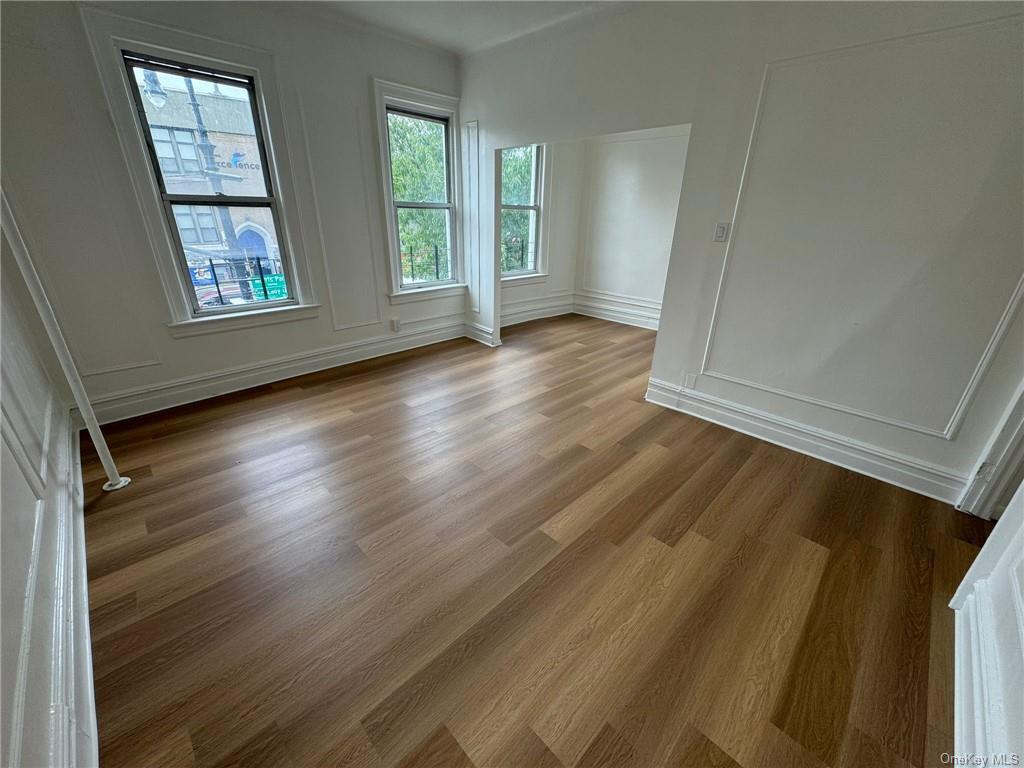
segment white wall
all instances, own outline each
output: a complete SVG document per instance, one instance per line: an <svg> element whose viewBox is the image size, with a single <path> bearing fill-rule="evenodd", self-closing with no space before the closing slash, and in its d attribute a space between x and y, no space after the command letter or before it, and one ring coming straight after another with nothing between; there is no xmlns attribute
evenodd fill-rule
<svg viewBox="0 0 1024 768"><path fill-rule="evenodd" d="M838 55L839 67L816 63L786 72L805 77L811 102L799 110L797 81L769 94L765 125L779 137L764 145L771 151L804 147L814 161L797 170L754 164L748 173L755 215L737 220L735 273L730 267L709 369L746 383L701 374L726 247L711 241L716 222L732 221L765 67L777 61L1021 14L1022 4L717 4L685 3L616 8L473 56L463 64L463 116L481 124L485 155L495 147L684 123L692 128L653 368L658 400L953 501L1024 372L1024 318L1006 313L1024 265L1021 243L1021 72L1019 27L1002 26L989 37L956 30L921 45L905 40L858 56ZM806 175L823 171L822 153L836 147L844 125L819 117L835 112L856 140L835 170L834 186ZM898 93L912 73L926 98L901 100ZM802 211L804 217L771 219L771 205L758 214L756 205L774 198L777 213ZM955 429L942 434L963 393L970 388ZM908 125L919 131L931 119L933 128L917 144L905 137ZM816 338L769 337L774 329L790 332L797 328ZM984 366L977 365L996 329L1003 329ZM951 120L934 118L935 103L955 110ZM945 221L940 231L924 234L938 216ZM826 228L834 230L842 243L826 243ZM976 164L944 161L959 153ZM919 67L944 55L944 67ZM849 121L874 109L871 120ZM771 234L764 249L756 241Z"/></svg>
<svg viewBox="0 0 1024 768"><path fill-rule="evenodd" d="M501 326L572 311L580 242L580 228L585 186L586 167L584 141L549 143L545 148L546 176L550 179L543 204L541 224L541 245L545 275L501 280ZM523 143L541 143L542 139L538 138Z"/></svg>
<svg viewBox="0 0 1024 768"><path fill-rule="evenodd" d="M84 523L77 457L77 441L69 417L70 396L9 249L6 233L2 241L2 349L0 355L2 452L0 526L2 600L0 604L0 660L3 765L14 766L71 765L98 765L84 557Z"/></svg>
<svg viewBox="0 0 1024 768"><path fill-rule="evenodd" d="M543 275L502 279L501 326L571 311L657 329L685 163L689 126L669 126L549 144L545 147L550 183L542 213Z"/></svg>
<svg viewBox="0 0 1024 768"><path fill-rule="evenodd" d="M585 313L621 320L656 329L658 325L685 165L689 126L671 126L666 128L634 131L587 140L587 175L576 291L576 308Z"/></svg>
<svg viewBox="0 0 1024 768"><path fill-rule="evenodd" d="M458 91L457 63L453 55L339 22L329 9L310 3L112 3L112 12L268 51L272 56L286 124L272 126L286 152L297 200L290 222L295 257L307 261L315 300L322 305L314 318L260 327L175 339L166 324L172 319L154 261L163 256L149 239L121 149L113 131L97 71L78 10L73 3L3 3L2 10L3 183L101 419L116 418L398 348L463 335L464 299L460 296L392 306L387 295L385 229L372 100L373 76L452 95ZM392 316L403 319L400 333L389 330Z"/></svg>

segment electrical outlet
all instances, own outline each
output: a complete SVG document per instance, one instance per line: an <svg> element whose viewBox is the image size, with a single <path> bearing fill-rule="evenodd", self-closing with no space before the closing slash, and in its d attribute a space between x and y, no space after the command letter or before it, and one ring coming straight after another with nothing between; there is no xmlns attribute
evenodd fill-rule
<svg viewBox="0 0 1024 768"><path fill-rule="evenodd" d="M392 317L390 323L392 332L397 332L401 330L401 319L397 317Z"/></svg>
<svg viewBox="0 0 1024 768"><path fill-rule="evenodd" d="M713 240L713 242L721 242L723 243L728 241L731 225L727 222L721 222L716 225Z"/></svg>
<svg viewBox="0 0 1024 768"><path fill-rule="evenodd" d="M685 375L684 384L685 389L694 389L696 384L696 375L691 373Z"/></svg>

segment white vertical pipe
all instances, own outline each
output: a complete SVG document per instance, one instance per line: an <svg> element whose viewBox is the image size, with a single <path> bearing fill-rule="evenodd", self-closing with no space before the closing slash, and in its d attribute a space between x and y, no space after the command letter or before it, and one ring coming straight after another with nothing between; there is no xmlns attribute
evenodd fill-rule
<svg viewBox="0 0 1024 768"><path fill-rule="evenodd" d="M52 307L46 295L17 224L5 193L0 189L1 206L0 221L22 275L71 390L80 413L84 421L108 480L103 486L105 491L117 490L128 485L132 479L120 475L105 440L81 379L63 335Z"/></svg>

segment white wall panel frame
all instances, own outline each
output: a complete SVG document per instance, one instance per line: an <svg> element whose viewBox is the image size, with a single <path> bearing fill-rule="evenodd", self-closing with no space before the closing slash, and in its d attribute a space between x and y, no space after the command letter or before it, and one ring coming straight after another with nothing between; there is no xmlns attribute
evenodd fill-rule
<svg viewBox="0 0 1024 768"><path fill-rule="evenodd" d="M947 440L954 439L987 370L1017 316L1024 298L1024 271L1020 276L971 373L954 407L943 425L937 426L916 423L823 398L814 397L712 369L711 358L735 245L742 230L743 204L773 72L783 67L849 55L882 47L907 44L926 38L949 36L1007 26L1020 30L1024 16L1014 15L986 22L967 24L940 30L921 33L769 62L765 67L732 219L732 231L726 247L711 314L711 318L699 374L724 381L911 431Z"/></svg>

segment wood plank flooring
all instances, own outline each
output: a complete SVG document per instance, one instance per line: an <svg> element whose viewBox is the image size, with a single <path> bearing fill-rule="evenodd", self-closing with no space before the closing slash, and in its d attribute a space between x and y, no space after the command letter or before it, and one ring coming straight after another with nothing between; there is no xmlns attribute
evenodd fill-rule
<svg viewBox="0 0 1024 768"><path fill-rule="evenodd" d="M113 494L100 493L101 469L85 440L89 589L102 766L309 766L519 768L710 766L933 766L952 748L952 616L945 605L988 533L988 525L939 503L643 401L655 334L590 318L568 316L509 328L498 350L460 340L314 374L109 426L108 441L133 486Z"/></svg>

